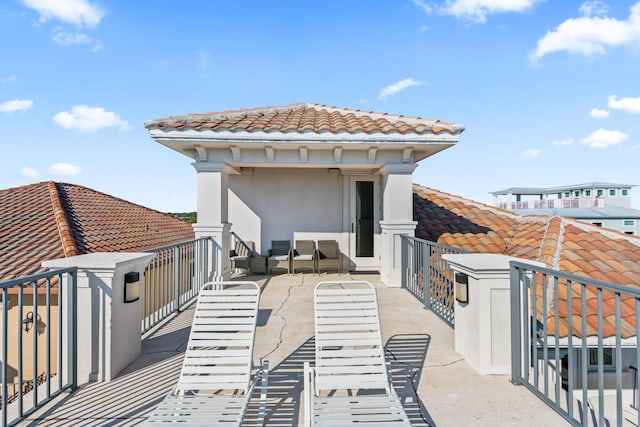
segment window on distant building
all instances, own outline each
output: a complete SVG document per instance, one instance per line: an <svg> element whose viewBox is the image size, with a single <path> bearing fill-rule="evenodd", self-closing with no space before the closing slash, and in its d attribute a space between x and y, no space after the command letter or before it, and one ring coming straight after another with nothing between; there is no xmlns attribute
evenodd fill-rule
<svg viewBox="0 0 640 427"><path fill-rule="evenodd" d="M602 189L598 189L597 192L597 196L603 196L604 192Z"/></svg>
<svg viewBox="0 0 640 427"><path fill-rule="evenodd" d="M628 189L623 189L621 190L622 192L622 196L628 196Z"/></svg>
<svg viewBox="0 0 640 427"><path fill-rule="evenodd" d="M615 196L616 194L616 190L614 189L610 189L609 192L610 196Z"/></svg>
<svg viewBox="0 0 640 427"><path fill-rule="evenodd" d="M602 363L603 367L614 367L614 348L602 348ZM598 363L599 359L598 354L598 348L589 348L589 366L593 368L598 367Z"/></svg>
<svg viewBox="0 0 640 427"><path fill-rule="evenodd" d="M564 193L564 197L566 198L570 198L570 194L572 194L568 191Z"/></svg>
<svg viewBox="0 0 640 427"><path fill-rule="evenodd" d="M591 195L591 190L585 190L585 195L586 197L590 197Z"/></svg>
<svg viewBox="0 0 640 427"><path fill-rule="evenodd" d="M602 222L593 222L592 224L598 227L602 227L603 223L602 225Z"/></svg>
<svg viewBox="0 0 640 427"><path fill-rule="evenodd" d="M625 232L624 233L624 234L634 236L635 234L635 232L631 231L627 231Z"/></svg>
<svg viewBox="0 0 640 427"><path fill-rule="evenodd" d="M635 220L624 220L624 226L635 226Z"/></svg>
<svg viewBox="0 0 640 427"><path fill-rule="evenodd" d="M575 191L574 194L575 197L579 197L580 195L580 191Z"/></svg>

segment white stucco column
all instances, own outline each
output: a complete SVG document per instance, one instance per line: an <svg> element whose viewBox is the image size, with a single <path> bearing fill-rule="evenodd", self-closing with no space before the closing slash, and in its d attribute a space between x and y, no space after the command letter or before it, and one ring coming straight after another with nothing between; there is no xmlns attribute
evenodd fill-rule
<svg viewBox="0 0 640 427"><path fill-rule="evenodd" d="M455 317L455 350L481 375L495 374L511 374L511 336L510 313L510 269L509 262L513 260L529 263L536 266L545 267L543 263L525 260L498 254L447 254L442 256L455 273L467 276L468 284L468 304L461 303L456 299L454 303Z"/></svg>
<svg viewBox="0 0 640 427"><path fill-rule="evenodd" d="M401 235L414 235L417 222L413 220L413 184L412 173L416 166L413 162L406 164L389 164L382 167L379 172L383 175L382 186L382 218L380 222L381 236L381 280L389 287L401 287Z"/></svg>
<svg viewBox="0 0 640 427"><path fill-rule="evenodd" d="M228 175L234 170L225 163L197 162L192 164L197 172L197 222L193 227L196 238L205 237L212 237L215 243L213 248L210 269L213 275L208 279L215 280L226 278L230 275L229 260L228 261L230 226L228 219Z"/></svg>
<svg viewBox="0 0 640 427"><path fill-rule="evenodd" d="M82 384L91 381L110 381L141 354L141 322L144 297L144 271L147 264L156 254L150 253L94 253L42 262L43 268L64 268L76 266L78 270L77 285L77 363L78 383ZM137 289L139 297L131 302L125 302L125 276L129 273L137 274L138 282L133 281L130 285L132 290Z"/></svg>

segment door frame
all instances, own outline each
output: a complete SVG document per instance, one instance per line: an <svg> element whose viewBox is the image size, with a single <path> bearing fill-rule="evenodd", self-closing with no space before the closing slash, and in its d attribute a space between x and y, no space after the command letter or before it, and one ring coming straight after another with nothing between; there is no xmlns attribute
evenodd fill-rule
<svg viewBox="0 0 640 427"><path fill-rule="evenodd" d="M351 175L349 178L349 191L348 224L349 246L349 257L353 265L355 263L355 270L379 270L380 266L380 257L379 244L380 228L379 224L380 220L380 192L379 177L372 175ZM356 257L355 217L356 213L356 181L369 181L373 182L373 257Z"/></svg>

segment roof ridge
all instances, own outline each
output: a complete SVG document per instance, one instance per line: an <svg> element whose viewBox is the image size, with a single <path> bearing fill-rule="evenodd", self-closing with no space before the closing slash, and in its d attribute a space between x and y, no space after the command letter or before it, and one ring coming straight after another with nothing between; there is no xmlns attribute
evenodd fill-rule
<svg viewBox="0 0 640 427"><path fill-rule="evenodd" d="M111 199L120 201L132 206L134 206L163 215L167 217L176 218L175 216L168 213L133 202L101 191L78 184L68 183L57 183L57 185L68 186L72 186L86 190L96 194L99 194L106 197ZM185 221L179 218L178 219Z"/></svg>
<svg viewBox="0 0 640 427"><path fill-rule="evenodd" d="M59 235L62 245L63 252L65 257L69 257L79 255L79 253L72 231L70 224L67 217L66 211L59 194L58 184L53 181L48 181L47 185Z"/></svg>
<svg viewBox="0 0 640 427"><path fill-rule="evenodd" d="M165 122L180 120L188 123L205 118L209 120L214 119L226 119L240 117L247 117L253 115L275 113L287 111L293 111L301 108L321 106L320 104L308 103L294 103L282 105L234 110L226 110L218 112L197 113L182 115L175 115L160 119L153 119L144 121L144 126L148 127L161 124Z"/></svg>
<svg viewBox="0 0 640 427"><path fill-rule="evenodd" d="M289 113L302 109L312 109L319 113L322 109L329 114L336 113L343 116L353 115L358 118L367 117L375 122L382 119L390 123L396 123L400 122L412 126L425 126L432 129L435 134L444 131L454 134L461 133L465 129L464 125L441 121L436 119L427 119L417 116L406 116L399 114L395 114L332 106L316 103L295 103L284 105L214 112L171 116L164 118L145 120L144 125L146 129L159 128L169 128L176 124L189 125L199 122L222 121L240 119L262 114L263 115ZM186 126L180 126L181 130ZM436 132L436 128L441 129Z"/></svg>
<svg viewBox="0 0 640 427"><path fill-rule="evenodd" d="M564 238L565 228L565 218L558 216L552 216L548 220L539 250L538 261L542 261L541 260L545 247L550 246L553 242L548 239L548 236L550 229L555 221L559 221L558 238L553 249L553 263L551 268L558 270L559 269L560 259L562 244Z"/></svg>
<svg viewBox="0 0 640 427"><path fill-rule="evenodd" d="M560 216L560 227L557 244L556 245L556 250L554 258L554 263L553 268L559 271L560 267L560 258L562 250L563 243L566 225L566 220Z"/></svg>

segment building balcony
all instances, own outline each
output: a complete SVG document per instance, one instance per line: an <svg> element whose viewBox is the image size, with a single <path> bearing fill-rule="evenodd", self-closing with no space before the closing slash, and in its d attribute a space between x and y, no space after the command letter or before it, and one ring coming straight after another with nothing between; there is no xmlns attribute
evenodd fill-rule
<svg viewBox="0 0 640 427"><path fill-rule="evenodd" d="M498 207L502 209L515 210L542 209L566 209L589 208L605 208L605 200L600 198L586 197L577 197L579 198L563 199L551 199L529 200L510 202L507 201L498 203Z"/></svg>
<svg viewBox="0 0 640 427"><path fill-rule="evenodd" d="M314 357L313 292L314 284L320 280L370 280L377 288L386 354L391 363L393 383L414 426L493 426L568 425L561 417L524 387L514 385L503 375L480 376L454 349L454 330L405 289L384 287L378 275L325 275L298 274L248 277L261 284L262 292L254 355L255 365L267 359L270 366L266 426L302 426L302 375L304 361L312 362ZM63 393L43 408L28 416L20 425L134 425L141 424L177 382L183 354L190 330L193 305L187 305L185 310L173 315L143 335L142 354L112 381L87 383L72 393ZM255 425L257 401L250 409L243 425Z"/></svg>

